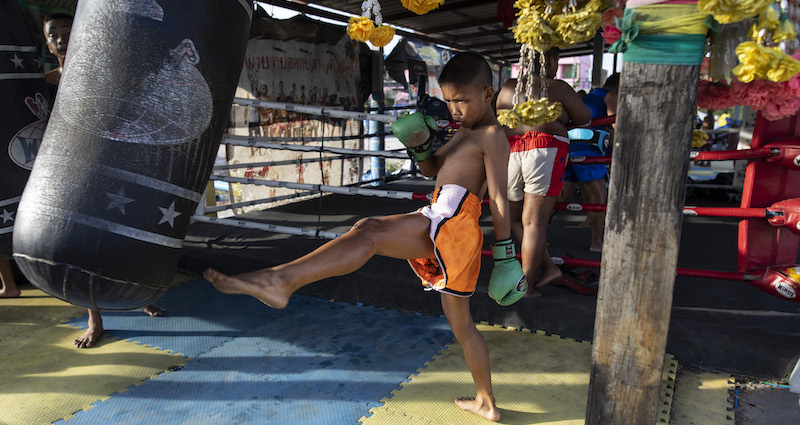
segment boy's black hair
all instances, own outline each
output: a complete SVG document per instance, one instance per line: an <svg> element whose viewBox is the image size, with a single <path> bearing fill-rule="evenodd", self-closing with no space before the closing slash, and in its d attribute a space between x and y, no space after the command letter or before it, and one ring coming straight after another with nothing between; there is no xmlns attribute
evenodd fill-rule
<svg viewBox="0 0 800 425"><path fill-rule="evenodd" d="M618 89L619 85L620 73L614 73L606 79L605 84L604 82L603 88L610 90L613 90Z"/></svg>
<svg viewBox="0 0 800 425"><path fill-rule="evenodd" d="M74 17L73 16L66 13L52 13L54 14L49 14L44 16L42 20L42 25L46 24L46 23L54 20L61 19L72 21L74 21Z"/></svg>
<svg viewBox="0 0 800 425"><path fill-rule="evenodd" d="M491 70L487 62L484 57L478 54L470 52L464 52L457 54L450 59L440 73L438 80L440 86L449 85L456 87L464 87L475 83L480 84L484 87L488 86L491 87L493 78Z"/></svg>

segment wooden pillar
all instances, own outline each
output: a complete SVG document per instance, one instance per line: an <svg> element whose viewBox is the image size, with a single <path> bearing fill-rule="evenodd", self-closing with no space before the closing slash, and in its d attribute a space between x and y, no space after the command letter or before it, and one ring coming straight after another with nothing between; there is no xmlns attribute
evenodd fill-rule
<svg viewBox="0 0 800 425"><path fill-rule="evenodd" d="M603 87L604 81L602 74L602 70L604 47L604 40L599 31L595 35L592 42L593 48L593 58L592 75L591 88L599 87Z"/></svg>
<svg viewBox="0 0 800 425"><path fill-rule="evenodd" d="M659 65L624 63L620 87L602 262L594 333L592 363L586 421L587 425L651 425L656 423L660 396L659 392L669 324L679 244L700 66Z"/></svg>

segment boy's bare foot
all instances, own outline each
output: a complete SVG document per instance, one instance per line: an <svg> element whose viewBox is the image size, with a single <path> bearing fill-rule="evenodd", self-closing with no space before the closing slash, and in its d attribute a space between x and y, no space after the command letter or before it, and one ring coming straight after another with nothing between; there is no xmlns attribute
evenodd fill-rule
<svg viewBox="0 0 800 425"><path fill-rule="evenodd" d="M153 305L147 305L141 309L144 313L152 317L162 316L164 311L160 309L160 308Z"/></svg>
<svg viewBox="0 0 800 425"><path fill-rule="evenodd" d="M15 298L20 296L21 295L21 291L15 287L14 291L4 287L3 289L0 289L0 298Z"/></svg>
<svg viewBox="0 0 800 425"><path fill-rule="evenodd" d="M529 288L524 297L524 298L528 298L532 299L541 297L543 293L539 291L530 286L529 287Z"/></svg>
<svg viewBox="0 0 800 425"><path fill-rule="evenodd" d="M557 280L561 278L563 275L560 269L556 266L550 263L550 267L545 267L542 272L542 274L538 281L534 284L534 288L540 288Z"/></svg>
<svg viewBox="0 0 800 425"><path fill-rule="evenodd" d="M468 411L492 421L498 421L500 418L500 413L496 406L492 403L480 402L473 397L460 397L453 399L456 405L463 410Z"/></svg>
<svg viewBox="0 0 800 425"><path fill-rule="evenodd" d="M237 275L234 277L225 275L212 269L206 269L203 274L204 278L213 284L220 292L228 294L244 294L252 296L258 299L272 308L280 309L285 308L288 303L291 292L289 292L278 284L272 282L269 278L270 271L263 270Z"/></svg>
<svg viewBox="0 0 800 425"><path fill-rule="evenodd" d="M90 325L88 329L81 335L75 339L73 343L75 347L80 348L89 348L93 347L100 338L104 331L102 326L96 326Z"/></svg>
<svg viewBox="0 0 800 425"><path fill-rule="evenodd" d="M594 244L590 246L589 250L590 252L601 253L602 251L602 242L601 244L595 245Z"/></svg>

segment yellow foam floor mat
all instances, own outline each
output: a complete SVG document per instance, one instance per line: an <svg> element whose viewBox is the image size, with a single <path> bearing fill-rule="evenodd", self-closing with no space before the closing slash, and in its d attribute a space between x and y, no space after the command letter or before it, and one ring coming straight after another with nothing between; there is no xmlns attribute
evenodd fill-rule
<svg viewBox="0 0 800 425"><path fill-rule="evenodd" d="M4 328L6 324L18 324L27 322L31 323L49 321L59 323L87 314L87 309L75 306L53 297L37 289L29 288L22 288L20 298L0 298L0 323Z"/></svg>
<svg viewBox="0 0 800 425"><path fill-rule="evenodd" d="M173 366L185 364L188 359L139 344L115 340L106 336L94 348L83 350L75 348L71 343L82 331L57 323L86 313L86 309L72 306L33 289L25 289L21 298L0 299L0 395L0 424L49 424L60 419L72 417L75 412L91 408L92 403L109 398L111 394L125 391L130 386L140 384L143 380L168 370Z"/></svg>
<svg viewBox="0 0 800 425"><path fill-rule="evenodd" d="M733 377L729 375L704 372L694 372L683 369L679 374L676 385L674 401L670 424L677 425L734 425L734 412L728 410L731 405L729 401L729 391L733 389Z"/></svg>
<svg viewBox="0 0 800 425"><path fill-rule="evenodd" d="M493 389L501 415L500 424L515 424L583 425L587 402L591 360L591 345L587 342L581 342L538 333L514 331L497 326L478 325L491 352ZM486 424L486 420L457 408L452 400L460 396L474 396L475 389L459 344L453 343L408 382L401 384L402 388L393 392L393 396L382 400L385 404L371 410L372 415L359 420L366 425L407 424L451 424L455 425ZM677 364L671 356L666 359L662 390L663 422L669 422L669 409Z"/></svg>

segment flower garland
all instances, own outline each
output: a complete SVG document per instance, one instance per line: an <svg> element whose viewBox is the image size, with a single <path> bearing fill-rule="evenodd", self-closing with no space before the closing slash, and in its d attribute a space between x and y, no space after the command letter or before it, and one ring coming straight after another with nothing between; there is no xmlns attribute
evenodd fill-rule
<svg viewBox="0 0 800 425"><path fill-rule="evenodd" d="M693 130L693 135L691 145L692 148L700 148L706 145L709 138L709 135L699 130Z"/></svg>
<svg viewBox="0 0 800 425"><path fill-rule="evenodd" d="M348 20L348 24L346 32L351 39L361 42L368 41L377 47L382 47L388 44L393 38L395 34L394 28L383 24L382 19L380 3L376 0L364 0L362 4L362 16L358 17L352 17ZM374 23L371 18L374 16Z"/></svg>
<svg viewBox="0 0 800 425"><path fill-rule="evenodd" d="M437 8L444 3L444 0L401 0L402 5L407 9L419 15L425 14Z"/></svg>
<svg viewBox="0 0 800 425"><path fill-rule="evenodd" d="M498 122L510 128L516 128L522 125L535 126L554 121L562 114L562 106L559 102L549 103L547 96L546 67L546 58L544 54L537 51L527 44L522 44L520 51L520 72L512 101L512 109L501 109L497 111ZM540 92L538 100L534 98L533 89L536 81L535 68L535 61L538 53L539 59ZM520 98L528 99L520 104Z"/></svg>
<svg viewBox="0 0 800 425"><path fill-rule="evenodd" d="M722 24L736 22L755 16L765 11L775 0L699 0L697 4L700 11L705 13L712 14L717 21Z"/></svg>
<svg viewBox="0 0 800 425"><path fill-rule="evenodd" d="M718 82L701 80L698 88L697 107L718 110L726 109L738 105L744 105L761 112L763 116L769 120L777 120L795 114L800 108L800 72L796 74L786 81L778 82L767 80L754 80L750 82L744 82L734 78L729 83L724 79ZM793 54L794 59L800 60L800 50Z"/></svg>
<svg viewBox="0 0 800 425"><path fill-rule="evenodd" d="M590 40L601 26L603 16L598 12L608 6L608 0L550 0L545 2L537 0L517 0L513 6L518 9L516 24L512 28L515 39L522 45L520 51L520 73L514 95L512 109L498 110L498 122L513 129L522 125L535 126L554 121L562 114L562 105L557 102L551 104L547 98L545 52L554 47L566 47ZM540 89L539 98L535 99L532 92L536 79L534 74L536 52L539 52ZM563 11L558 15L557 10Z"/></svg>
<svg viewBox="0 0 800 425"><path fill-rule="evenodd" d="M517 0L513 6L520 10L517 14L517 23L512 28L516 41L522 44L526 44L543 53L553 47L567 47L590 40L601 26L602 16L599 11L607 6L607 0L556 0L549 2L544 2L537 0ZM558 10L562 10L561 14L553 13Z"/></svg>
<svg viewBox="0 0 800 425"><path fill-rule="evenodd" d="M621 31L616 25L616 20L623 18L623 8L619 7L613 7L606 10L601 17L601 24L602 30L601 35L608 44L612 44L619 39L621 35Z"/></svg>
<svg viewBox="0 0 800 425"><path fill-rule="evenodd" d="M767 79L774 82L783 82L787 81L800 71L800 62L785 53L785 45L781 44L788 40L796 38L797 34L794 27L794 23L790 21L785 12L781 12L780 17L774 8L769 7L759 14L751 28L749 35L753 41L745 41L735 48L739 63L732 71L738 80L746 83L756 80Z"/></svg>

